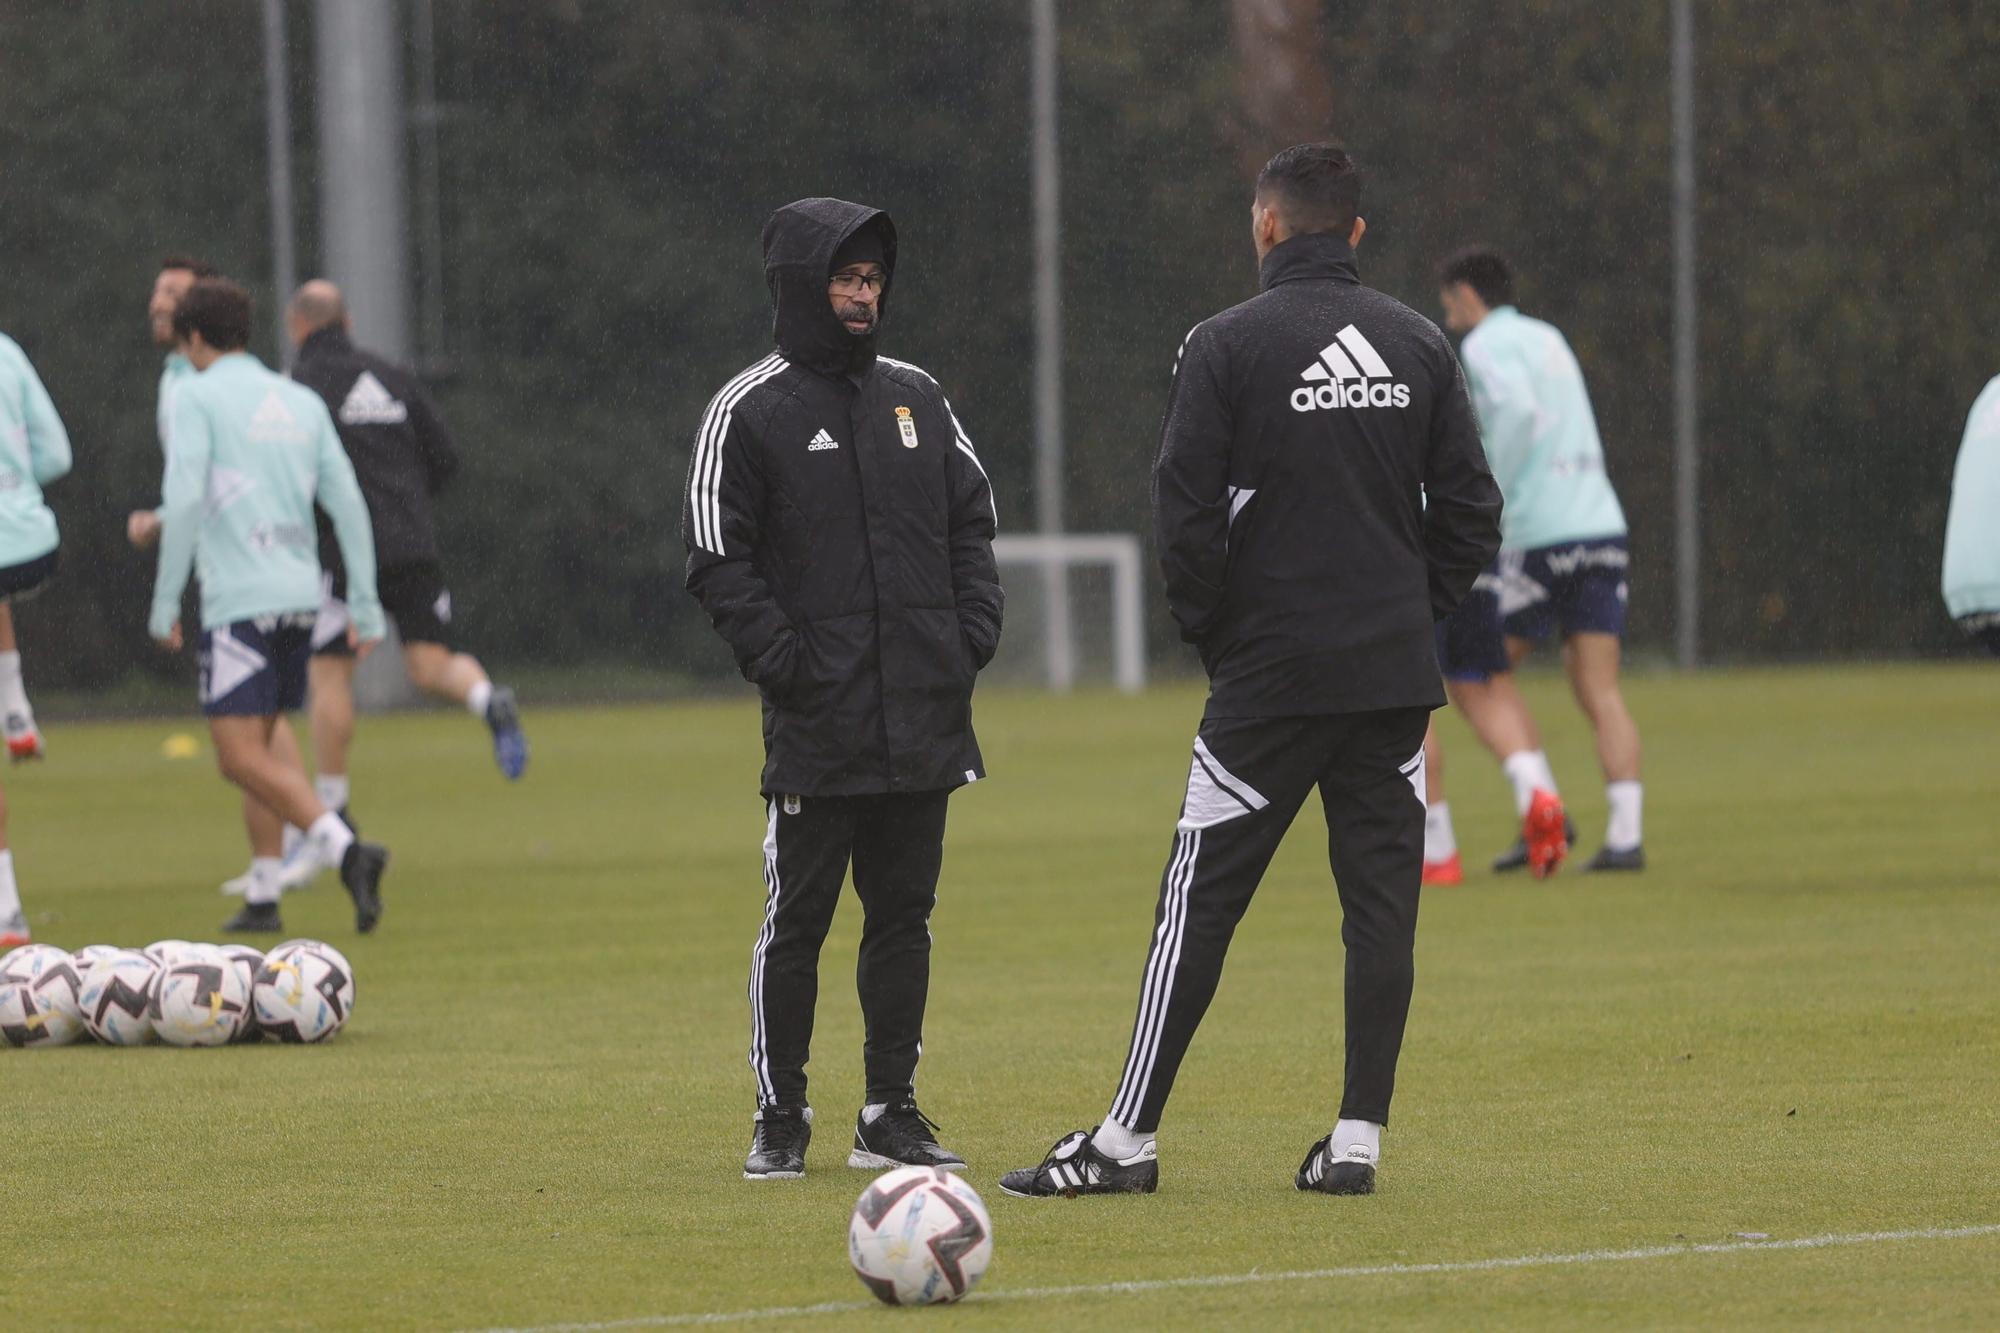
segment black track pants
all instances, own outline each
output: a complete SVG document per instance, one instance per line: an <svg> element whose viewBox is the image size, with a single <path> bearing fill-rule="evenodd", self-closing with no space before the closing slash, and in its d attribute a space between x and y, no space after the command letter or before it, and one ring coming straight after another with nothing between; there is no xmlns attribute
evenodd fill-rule
<svg viewBox="0 0 2000 1333"><path fill-rule="evenodd" d="M1429 710L1414 708L1371 713L1281 718L1209 718L1200 726L1182 814L1163 882L1132 1043L1110 1117L1146 1134L1156 1130L1180 1064L1218 984L1228 944L1271 858L1309 792L1318 787L1328 828L1330 861L1343 914L1346 1050L1345 1084L1340 1116L1386 1124L1411 992L1425 813L1422 746Z"/></svg>
<svg viewBox="0 0 2000 1333"><path fill-rule="evenodd" d="M754 951L749 990L753 1027L750 1055L760 1105L806 1105L806 1074L818 986L818 960L850 865L865 914L856 978L866 1028L865 1059L868 1103L892 1102L911 1094L921 1043L929 974L929 916L935 902L949 792L845 797L770 797L765 845L766 911Z"/></svg>

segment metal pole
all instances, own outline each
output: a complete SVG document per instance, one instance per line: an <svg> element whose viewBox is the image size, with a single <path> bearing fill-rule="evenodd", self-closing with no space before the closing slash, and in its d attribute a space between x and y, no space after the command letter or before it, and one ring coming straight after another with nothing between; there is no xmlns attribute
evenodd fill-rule
<svg viewBox="0 0 2000 1333"><path fill-rule="evenodd" d="M398 0L320 0L315 9L325 274L344 288L357 342L400 363L411 360L406 182L408 157Z"/></svg>
<svg viewBox="0 0 2000 1333"><path fill-rule="evenodd" d="M434 370L445 362L443 256L444 252L438 136L439 113L435 87L435 26L432 0L415 0L412 39L417 86L412 115L417 127L417 205L420 221L422 282L420 296L423 362Z"/></svg>
<svg viewBox="0 0 2000 1333"><path fill-rule="evenodd" d="M267 150L271 220L273 296L272 309L277 363L289 368L294 354L285 325L284 308L297 284L289 74L284 0L264 0L264 50L267 121Z"/></svg>
<svg viewBox="0 0 2000 1333"><path fill-rule="evenodd" d="M1677 633L1677 661L1683 669L1692 669L1699 663L1700 571L1697 322L1695 190L1694 47L1692 0L1672 0L1673 238L1675 280L1674 365Z"/></svg>
<svg viewBox="0 0 2000 1333"><path fill-rule="evenodd" d="M1035 349L1034 370L1037 523L1041 533L1058 534L1064 530L1064 451L1062 409L1059 170L1057 128L1057 28L1054 0L1029 0L1032 32L1030 69L1031 139L1030 147L1035 279ZM1048 678L1053 689L1067 691L1074 685L1075 667L1067 567L1059 561L1044 565L1045 637Z"/></svg>

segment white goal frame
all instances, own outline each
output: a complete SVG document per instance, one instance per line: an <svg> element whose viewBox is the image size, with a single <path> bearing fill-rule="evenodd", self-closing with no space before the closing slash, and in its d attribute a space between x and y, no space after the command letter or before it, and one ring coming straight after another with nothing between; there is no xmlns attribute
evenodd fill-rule
<svg viewBox="0 0 2000 1333"><path fill-rule="evenodd" d="M1042 570L1047 591L1045 639L1047 681L1052 690L1067 691L1074 686L1076 667L1067 575L1070 567L1106 567L1111 575L1113 681L1119 691L1132 694L1145 689L1146 677L1140 539L1132 533L1032 533L999 535L992 544L997 564L1032 565Z"/></svg>

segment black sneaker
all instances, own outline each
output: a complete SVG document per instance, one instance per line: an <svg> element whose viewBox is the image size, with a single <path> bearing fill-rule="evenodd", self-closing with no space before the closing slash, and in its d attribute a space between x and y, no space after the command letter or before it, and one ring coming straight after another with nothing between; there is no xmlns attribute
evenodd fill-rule
<svg viewBox="0 0 2000 1333"><path fill-rule="evenodd" d="M1614 850L1608 847L1603 848L1582 868L1586 872L1644 871L1646 864L1642 845L1623 850Z"/></svg>
<svg viewBox="0 0 2000 1333"><path fill-rule="evenodd" d="M939 1127L918 1109L912 1098L891 1104L871 1123L857 1117L853 1149L847 1163L852 1168L887 1169L903 1166L920 1166L949 1171L962 1171L966 1165L963 1158L939 1145L934 1132Z"/></svg>
<svg viewBox="0 0 2000 1333"><path fill-rule="evenodd" d="M812 1113L809 1107L767 1106L756 1112L752 1145L744 1165L743 1177L747 1180L797 1179L804 1177L806 1151L810 1141Z"/></svg>
<svg viewBox="0 0 2000 1333"><path fill-rule="evenodd" d="M493 737L495 760L506 778L512 781L521 778L528 761L529 747L520 725L515 695L510 687L496 686L491 694L485 713L485 719Z"/></svg>
<svg viewBox="0 0 2000 1333"><path fill-rule="evenodd" d="M1351 1148L1347 1156L1337 1159L1331 1155L1331 1133L1313 1145L1295 1177L1296 1188L1301 1191L1313 1191L1337 1195L1371 1195L1375 1189L1376 1166L1364 1147Z"/></svg>
<svg viewBox="0 0 2000 1333"><path fill-rule="evenodd" d="M380 894L380 882L389 861L389 851L380 845L356 840L349 846L343 857L340 872L342 881L355 904L356 928L359 933L366 934L372 931L384 912Z"/></svg>
<svg viewBox="0 0 2000 1333"><path fill-rule="evenodd" d="M222 931L230 933L280 933L283 929L278 903L247 904L220 927Z"/></svg>
<svg viewBox="0 0 2000 1333"><path fill-rule="evenodd" d="M1001 1191L1016 1197L1073 1197L1084 1194L1155 1193L1159 1182L1155 1144L1149 1140L1135 1157L1120 1162L1097 1151L1091 1142L1094 1129L1075 1131L1061 1139L1038 1166L1007 1172L1000 1178Z"/></svg>
<svg viewBox="0 0 2000 1333"><path fill-rule="evenodd" d="M1507 851L1492 860L1491 869L1497 873L1508 873L1526 868L1529 863L1528 850L1524 839L1518 839ZM1577 834L1575 821L1565 818L1565 834L1567 843L1571 846L1575 845Z"/></svg>

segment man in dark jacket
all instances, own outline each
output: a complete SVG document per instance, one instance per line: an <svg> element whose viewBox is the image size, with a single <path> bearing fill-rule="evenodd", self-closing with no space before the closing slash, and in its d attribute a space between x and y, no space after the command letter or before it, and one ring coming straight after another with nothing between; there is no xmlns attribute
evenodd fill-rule
<svg viewBox="0 0 2000 1333"><path fill-rule="evenodd" d="M857 982L866 1025L866 1092L848 1165L870 1169L911 1163L960 1170L963 1160L939 1145L912 1092L927 994L932 912L950 790L984 776L969 712L974 679L996 650L1003 602L991 547L997 520L986 475L939 384L923 370L875 352L896 267L897 233L887 213L834 199L809 198L777 210L762 232L777 351L732 378L710 402L694 441L683 519L690 588L763 698L766 906L749 979L758 1109L745 1178L801 1177L811 1124L804 1073L814 1015L818 956L851 861L864 916Z"/></svg>
<svg viewBox="0 0 2000 1333"><path fill-rule="evenodd" d="M443 576L431 510L432 500L455 473L460 460L454 442L423 384L411 371L353 345L345 302L335 284L318 278L301 286L287 309L288 331L298 350L292 378L315 390L328 405L368 505L376 545L379 595L402 640L405 670L418 689L465 708L488 725L498 766L509 780L521 777L529 754L512 689L493 684L478 659L451 646L452 600ZM327 566L326 594L314 633L311 670L312 720L320 799L344 815L350 793L347 758L354 730L353 657L345 646L346 613L340 567L322 521L322 562Z"/></svg>
<svg viewBox="0 0 2000 1333"><path fill-rule="evenodd" d="M1181 348L1154 474L1154 516L1170 609L1212 679L1143 980L1141 1001L1122 1081L1103 1124L1062 1138L1039 1166L1006 1173L1002 1189L1021 1196L1154 1191L1158 1180L1155 1133L1180 1063L1217 985L1228 943L1271 857L1307 795L1317 786L1329 829L1330 859L1344 918L1346 1071L1338 1125L1306 1155L1296 1186L1335 1194L1371 1192L1411 993L1425 811L1422 744L1430 711L1443 704L1432 624L1455 609L1499 544L1500 494L1486 465L1461 370L1444 335L1426 318L1358 282L1359 176L1345 152L1327 145L1301 145L1276 155L1260 174L1252 214L1262 294L1194 327Z"/></svg>

